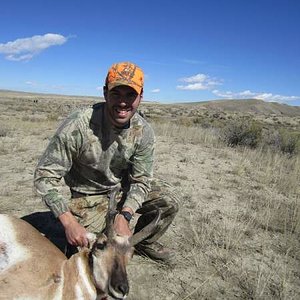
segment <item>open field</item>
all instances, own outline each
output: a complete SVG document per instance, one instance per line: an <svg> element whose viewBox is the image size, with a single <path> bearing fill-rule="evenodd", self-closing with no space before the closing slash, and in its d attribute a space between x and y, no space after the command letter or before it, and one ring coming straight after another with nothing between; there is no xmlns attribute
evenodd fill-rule
<svg viewBox="0 0 300 300"><path fill-rule="evenodd" d="M267 148L236 148L228 147L219 139L219 131L231 120L252 118L266 130L287 130L297 133L300 128L300 115L297 108L285 107L286 111L264 109L235 111L208 107L198 104L165 105L145 102L142 106L142 110L155 130L157 137L155 175L173 184L180 197L180 210L172 226L162 239L177 252L177 263L172 267L167 267L134 255L129 267L129 274L131 289L128 299L134 300L149 299L159 300L206 299L300 299L300 155L296 152L290 155ZM33 191L33 172L39 158L59 123L70 111L79 107L95 103L100 99L91 97L83 98L78 97L13 93L2 91L0 95L0 168L0 212L21 216L47 209ZM68 194L68 190L63 187L63 192Z"/></svg>

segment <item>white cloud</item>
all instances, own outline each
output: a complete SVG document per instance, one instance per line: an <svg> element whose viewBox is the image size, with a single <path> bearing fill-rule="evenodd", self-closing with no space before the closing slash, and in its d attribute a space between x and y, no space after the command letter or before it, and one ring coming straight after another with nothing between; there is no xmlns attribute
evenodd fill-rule
<svg viewBox="0 0 300 300"><path fill-rule="evenodd" d="M190 64L195 64L193 65L197 64L201 64L204 63L198 60L188 59L186 59L181 60L185 63Z"/></svg>
<svg viewBox="0 0 300 300"><path fill-rule="evenodd" d="M209 90L217 85L221 85L221 82L214 78L209 77L208 75L202 74L201 75L200 73L193 76L179 79L179 81L186 83L185 85L179 85L178 84L177 89L184 90Z"/></svg>
<svg viewBox="0 0 300 300"><path fill-rule="evenodd" d="M212 93L220 97L230 99L241 99L252 98L261 100L269 102L288 102L293 101L300 100L300 96L287 96L276 94L260 92L251 92L250 90L246 90L241 92L234 92L228 91L224 92L217 90L213 90Z"/></svg>
<svg viewBox="0 0 300 300"><path fill-rule="evenodd" d="M154 89L150 91L153 93L159 93L160 91L160 89L156 88L158 89Z"/></svg>
<svg viewBox="0 0 300 300"><path fill-rule="evenodd" d="M42 51L52 46L61 45L65 43L69 39L59 34L48 33L44 35L37 35L27 38L16 39L15 41L11 41L4 44L2 42L0 45L0 53L4 54L6 59L14 61L27 61L31 59L36 55Z"/></svg>
<svg viewBox="0 0 300 300"><path fill-rule="evenodd" d="M32 86L36 86L38 84L34 81L26 81L25 83L28 85Z"/></svg>

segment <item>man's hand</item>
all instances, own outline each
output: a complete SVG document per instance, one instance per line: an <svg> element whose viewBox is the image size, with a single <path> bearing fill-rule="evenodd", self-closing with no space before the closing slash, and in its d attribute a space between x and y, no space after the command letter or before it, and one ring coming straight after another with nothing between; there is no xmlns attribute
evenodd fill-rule
<svg viewBox="0 0 300 300"><path fill-rule="evenodd" d="M58 217L64 227L67 240L71 245L83 247L88 247L88 243L87 232L85 228L81 225L78 222L71 212L65 212Z"/></svg>
<svg viewBox="0 0 300 300"><path fill-rule="evenodd" d="M132 233L129 227L129 223L122 214L117 214L114 221L114 229L116 233L117 234L121 236L132 236ZM122 211L127 211L132 214L133 214L133 211L129 208L125 207L127 208L123 208Z"/></svg>

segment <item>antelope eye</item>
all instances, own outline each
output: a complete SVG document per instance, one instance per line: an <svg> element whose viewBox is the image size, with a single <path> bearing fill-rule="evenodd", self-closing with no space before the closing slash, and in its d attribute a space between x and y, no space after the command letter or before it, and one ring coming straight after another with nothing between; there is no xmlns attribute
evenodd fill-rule
<svg viewBox="0 0 300 300"><path fill-rule="evenodd" d="M96 244L96 248L100 250L104 250L104 249L106 246L106 242L102 242L104 243L98 243Z"/></svg>

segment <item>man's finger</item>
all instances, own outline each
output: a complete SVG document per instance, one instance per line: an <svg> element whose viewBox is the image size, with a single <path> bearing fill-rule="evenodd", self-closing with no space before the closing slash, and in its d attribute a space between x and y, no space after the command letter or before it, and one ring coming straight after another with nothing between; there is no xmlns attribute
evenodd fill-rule
<svg viewBox="0 0 300 300"><path fill-rule="evenodd" d="M84 247L88 247L88 240L89 239L85 238L83 240L83 245Z"/></svg>

